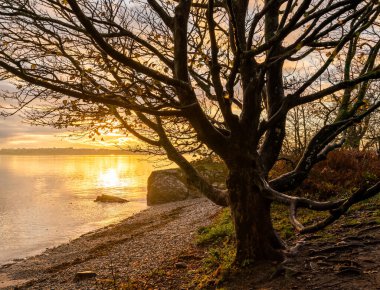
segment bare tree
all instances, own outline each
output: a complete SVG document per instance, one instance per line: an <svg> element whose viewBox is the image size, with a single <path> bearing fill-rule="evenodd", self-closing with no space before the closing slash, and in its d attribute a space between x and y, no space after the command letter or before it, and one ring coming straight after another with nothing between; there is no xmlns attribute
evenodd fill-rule
<svg viewBox="0 0 380 290"><path fill-rule="evenodd" d="M0 29L1 37L0 60L0 77L15 82L20 91L7 96L18 100L18 108L30 107L33 101L38 114L31 114L36 121L48 118L56 124L86 125L92 128L103 126L110 120L149 145L160 149L186 173L193 184L215 203L230 207L234 221L237 245L236 262L282 259L284 245L273 229L271 218L271 203L277 201L289 205L291 222L300 233L310 232L323 228L338 218L353 204L380 192L380 183L359 190L347 199L329 202L320 202L285 194L300 185L315 164L324 159L329 152L343 144L339 137L346 129L363 120L380 107L380 101L364 107L359 97L355 99L352 92L366 91L380 76L380 70L377 63L380 44L378 16L380 12L379 1L325 0L294 1L290 0L241 1L227 0L147 0L121 1L101 0L0 0ZM338 117L320 127L307 144L303 144L304 152L295 169L273 180L268 180L268 174L278 159L286 133L286 119L290 110L309 103L327 101L332 98L339 98L342 104L354 100L355 106L349 105ZM183 156L186 152L206 149L219 156L228 168L227 191L222 191L207 183ZM330 211L330 216L323 221L305 227L297 220L296 213L300 207L318 211ZM348 51L350 55L347 65L349 73L340 73L334 64ZM350 63L360 59L354 71ZM292 79L292 72L298 77Z"/></svg>

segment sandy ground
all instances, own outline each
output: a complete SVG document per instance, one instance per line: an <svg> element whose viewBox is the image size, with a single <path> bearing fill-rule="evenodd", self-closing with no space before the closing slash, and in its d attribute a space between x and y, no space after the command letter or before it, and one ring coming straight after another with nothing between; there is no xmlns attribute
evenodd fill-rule
<svg viewBox="0 0 380 290"><path fill-rule="evenodd" d="M221 209L203 198L189 200L152 207L129 218L117 224L86 234L71 242L48 250L40 255L0 267L0 289L13 289L17 286L22 289L108 289L128 287L129 281L138 281L143 277L148 277L160 269L163 264L172 263L174 268L187 267L182 263L178 263L177 259L193 240L197 229L211 222L212 218ZM92 271L98 274L95 278L74 282L75 273L82 271Z"/></svg>

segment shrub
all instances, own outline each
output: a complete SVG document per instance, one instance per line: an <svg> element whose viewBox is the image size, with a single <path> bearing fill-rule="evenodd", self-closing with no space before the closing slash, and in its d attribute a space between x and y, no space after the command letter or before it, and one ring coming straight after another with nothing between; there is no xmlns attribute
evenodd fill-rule
<svg viewBox="0 0 380 290"><path fill-rule="evenodd" d="M369 185L380 179L380 160L374 152L342 149L330 153L325 161L322 161L313 168L309 176L297 190L293 194L304 196L311 196L323 200L339 195L344 195L350 192L354 189ZM281 160L275 166L271 173L272 177L278 176L290 170L291 168L289 162ZM288 157L286 158L295 161L295 157Z"/></svg>

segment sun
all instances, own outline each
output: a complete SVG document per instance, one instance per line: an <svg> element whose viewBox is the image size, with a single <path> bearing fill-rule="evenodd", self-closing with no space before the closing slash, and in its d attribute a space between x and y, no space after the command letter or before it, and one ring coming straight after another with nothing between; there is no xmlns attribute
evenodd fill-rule
<svg viewBox="0 0 380 290"><path fill-rule="evenodd" d="M120 185L120 179L118 174L116 170L112 168L111 168L109 169L108 169L104 172L100 172L98 177L99 185L102 187L106 188L115 187L119 185Z"/></svg>

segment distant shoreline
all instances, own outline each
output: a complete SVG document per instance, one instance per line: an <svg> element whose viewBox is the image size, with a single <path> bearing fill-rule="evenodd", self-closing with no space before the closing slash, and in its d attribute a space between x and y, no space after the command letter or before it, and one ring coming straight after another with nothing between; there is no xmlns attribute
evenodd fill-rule
<svg viewBox="0 0 380 290"><path fill-rule="evenodd" d="M102 149L89 149L85 148L81 149L71 148L39 148L33 149L21 148L19 149L0 149L0 155L20 155L25 156L48 155L144 155L144 153L130 151L124 150Z"/></svg>

